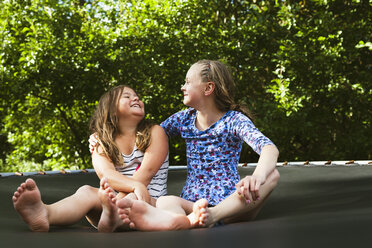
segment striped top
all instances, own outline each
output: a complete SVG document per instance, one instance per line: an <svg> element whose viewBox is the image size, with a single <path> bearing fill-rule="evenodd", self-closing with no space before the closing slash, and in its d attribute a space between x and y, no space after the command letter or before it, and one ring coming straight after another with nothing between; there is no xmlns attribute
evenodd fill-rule
<svg viewBox="0 0 372 248"><path fill-rule="evenodd" d="M168 154L165 160L160 168L147 187L149 192L150 196L156 199L160 197L167 194L167 183L168 169L169 165ZM131 154L129 155L122 154L124 161L124 167L117 166L115 167L117 171L126 176L132 176L140 166L142 162L144 155L143 151L138 150L137 146L135 145L133 150Z"/></svg>

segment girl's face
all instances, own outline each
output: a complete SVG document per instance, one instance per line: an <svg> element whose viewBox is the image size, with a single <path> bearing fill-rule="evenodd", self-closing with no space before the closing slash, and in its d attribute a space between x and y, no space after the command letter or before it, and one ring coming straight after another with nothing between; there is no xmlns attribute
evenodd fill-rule
<svg viewBox="0 0 372 248"><path fill-rule="evenodd" d="M191 107L196 108L200 102L200 101L204 95L205 85L206 84L202 82L202 80L200 76L200 70L199 65L193 65L188 71L186 76L185 83L182 87L181 90L182 91L184 96L183 103L187 106Z"/></svg>
<svg viewBox="0 0 372 248"><path fill-rule="evenodd" d="M121 117L134 116L143 118L145 114L144 104L139 98L135 91L131 88L125 87L123 90L121 95L119 99L118 107L118 111L119 117Z"/></svg>

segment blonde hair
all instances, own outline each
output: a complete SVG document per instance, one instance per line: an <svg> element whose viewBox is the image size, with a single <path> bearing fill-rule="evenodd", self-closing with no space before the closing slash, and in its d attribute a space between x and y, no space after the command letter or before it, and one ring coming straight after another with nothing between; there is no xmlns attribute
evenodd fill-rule
<svg viewBox="0 0 372 248"><path fill-rule="evenodd" d="M122 155L115 142L115 138L119 135L119 119L117 115L117 107L124 88L128 88L132 89L131 87L124 85L120 85L111 89L103 95L101 97L90 122L90 131L96 134L98 141L97 152L99 146L102 150L101 154L107 156L112 162L116 166L124 165ZM151 141L151 128L155 124L143 118L137 126L136 137L136 147L143 152L147 149Z"/></svg>
<svg viewBox="0 0 372 248"><path fill-rule="evenodd" d="M233 110L238 111L244 114L251 119L253 119L253 116L246 106L242 104L235 103L234 98L234 92L235 84L230 71L228 67L223 63L219 61L209 60L200 60L193 65L199 65L200 71L200 76L203 82L213 82L215 85L214 95L215 94L214 100L216 105L219 110L224 111Z"/></svg>

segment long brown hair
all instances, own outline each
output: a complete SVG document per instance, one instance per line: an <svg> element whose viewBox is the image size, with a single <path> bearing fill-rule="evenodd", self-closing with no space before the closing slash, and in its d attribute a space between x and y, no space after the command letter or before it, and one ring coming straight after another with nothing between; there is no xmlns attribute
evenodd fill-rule
<svg viewBox="0 0 372 248"><path fill-rule="evenodd" d="M119 119L117 115L117 109L118 103L124 89L125 88L132 88L125 85L120 85L110 89L109 91L102 95L90 122L90 131L96 134L98 141L97 152L99 147L102 148L102 152L100 153L108 157L112 162L116 166L124 165L122 155L115 142L115 139L119 133ZM143 118L137 126L136 137L136 147L143 152L147 149L151 141L151 129L154 124L150 121Z"/></svg>
<svg viewBox="0 0 372 248"><path fill-rule="evenodd" d="M231 73L228 67L223 63L219 61L209 60L201 60L193 64L200 66L200 75L203 82L213 82L215 85L215 92L214 90L215 97L214 99L217 107L219 110L224 111L233 110L241 112L252 120L254 119L252 114L245 105L236 103L234 100L234 92L235 84Z"/></svg>

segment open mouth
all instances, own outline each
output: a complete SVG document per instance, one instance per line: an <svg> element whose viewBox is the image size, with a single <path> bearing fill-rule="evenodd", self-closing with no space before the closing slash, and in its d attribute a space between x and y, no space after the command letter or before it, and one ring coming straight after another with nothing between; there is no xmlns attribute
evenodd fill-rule
<svg viewBox="0 0 372 248"><path fill-rule="evenodd" d="M138 104L135 104L131 105L131 107L141 108L142 107Z"/></svg>

